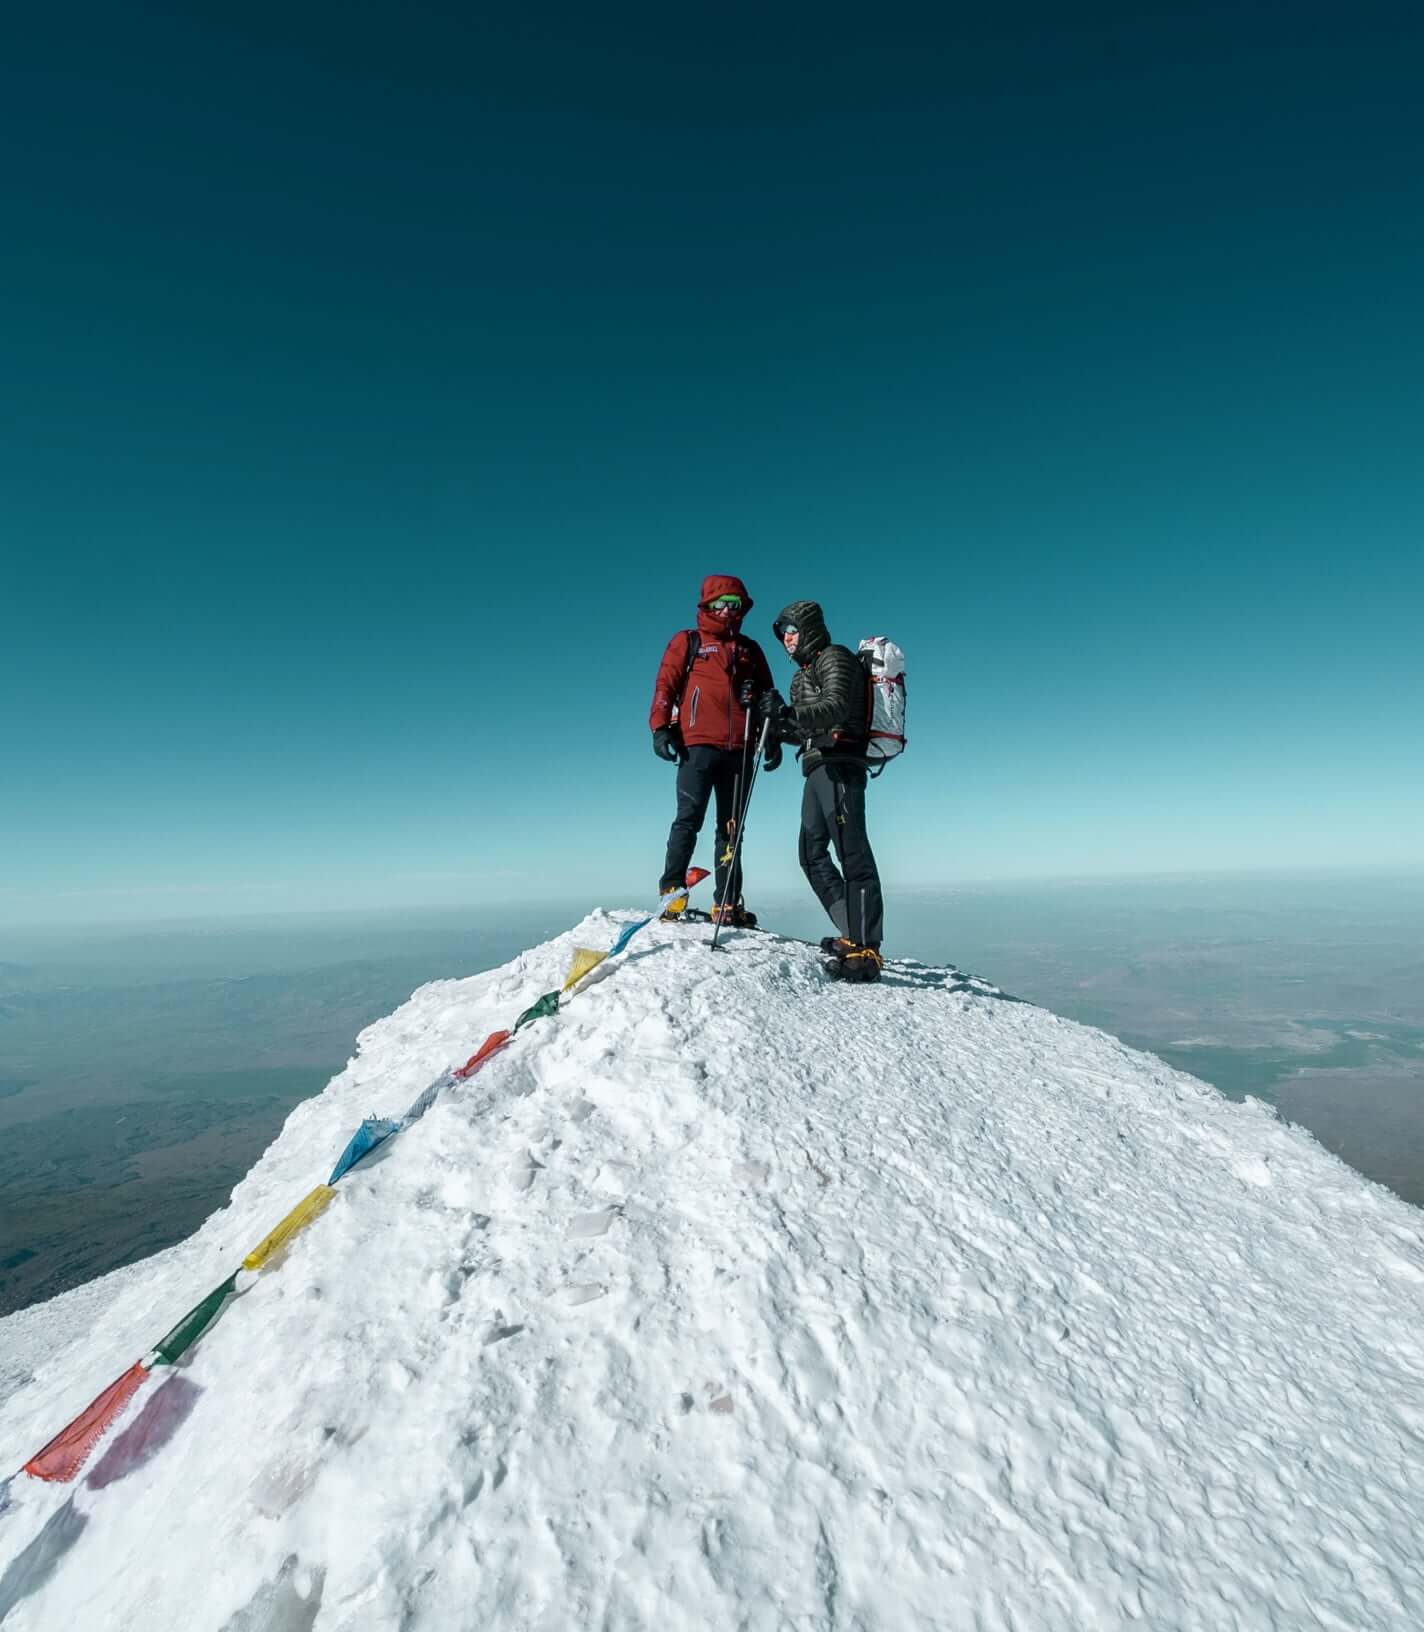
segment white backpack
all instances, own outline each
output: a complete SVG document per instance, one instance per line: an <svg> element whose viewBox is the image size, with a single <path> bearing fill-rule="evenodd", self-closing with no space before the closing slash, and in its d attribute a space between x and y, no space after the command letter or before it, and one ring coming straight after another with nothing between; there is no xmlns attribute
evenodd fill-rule
<svg viewBox="0 0 1424 1632"><path fill-rule="evenodd" d="M885 636L863 638L859 643L858 656L868 675L868 735L867 760L876 775L888 762L902 753L906 745L906 693L905 658L902 649Z"/></svg>

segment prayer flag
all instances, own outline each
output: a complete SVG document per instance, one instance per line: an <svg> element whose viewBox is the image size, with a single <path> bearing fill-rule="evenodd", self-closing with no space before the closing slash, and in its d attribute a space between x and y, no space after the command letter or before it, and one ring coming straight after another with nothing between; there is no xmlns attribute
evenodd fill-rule
<svg viewBox="0 0 1424 1632"><path fill-rule="evenodd" d="M650 917L643 920L634 922L624 928L610 950L608 956L615 957L623 951L636 933L653 921Z"/></svg>
<svg viewBox="0 0 1424 1632"><path fill-rule="evenodd" d="M82 1412L24 1466L24 1471L37 1478L58 1482L68 1482L78 1474L100 1438L150 1373L141 1363L137 1363L107 1388Z"/></svg>
<svg viewBox="0 0 1424 1632"><path fill-rule="evenodd" d="M236 1294L236 1277L236 1272L189 1311L153 1349L154 1363L173 1365L182 1354L198 1340L217 1318L227 1300Z"/></svg>
<svg viewBox="0 0 1424 1632"><path fill-rule="evenodd" d="M550 992L541 997L518 1017L514 1027L516 1032L526 1024L539 1019L554 1016L558 1011L560 994L556 992Z"/></svg>
<svg viewBox="0 0 1424 1632"><path fill-rule="evenodd" d="M333 1186L349 1171L398 1130L401 1124L390 1120L368 1118L362 1122L342 1153L327 1183Z"/></svg>
<svg viewBox="0 0 1424 1632"><path fill-rule="evenodd" d="M563 985L563 991L567 992L607 957L606 952L582 948L577 948L575 953L568 977Z"/></svg>
<svg viewBox="0 0 1424 1632"><path fill-rule="evenodd" d="M262 1269L272 1257L325 1209L337 1193L330 1185L318 1185L275 1227L243 1261L242 1268L255 1271Z"/></svg>
<svg viewBox="0 0 1424 1632"><path fill-rule="evenodd" d="M466 1079L473 1075L487 1059L504 1046L510 1040L512 1033L506 1029L491 1034L465 1064L452 1072L455 1078Z"/></svg>

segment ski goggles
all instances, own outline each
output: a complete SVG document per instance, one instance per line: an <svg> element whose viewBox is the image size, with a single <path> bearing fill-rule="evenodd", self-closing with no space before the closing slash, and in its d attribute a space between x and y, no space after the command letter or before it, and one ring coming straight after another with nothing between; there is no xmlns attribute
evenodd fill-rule
<svg viewBox="0 0 1424 1632"><path fill-rule="evenodd" d="M710 609L728 611L741 611L743 603L741 597L733 594L718 597L706 604Z"/></svg>

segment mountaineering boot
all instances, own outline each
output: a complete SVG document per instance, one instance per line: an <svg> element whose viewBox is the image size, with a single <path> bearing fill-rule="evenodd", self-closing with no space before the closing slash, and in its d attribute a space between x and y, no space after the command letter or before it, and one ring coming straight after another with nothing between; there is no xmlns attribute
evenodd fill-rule
<svg viewBox="0 0 1424 1632"><path fill-rule="evenodd" d="M857 943L843 937L828 936L822 939L819 944L821 951L836 959L842 958L850 951L854 950Z"/></svg>
<svg viewBox="0 0 1424 1632"><path fill-rule="evenodd" d="M883 960L877 947L845 943L848 949L825 964L825 971L832 978L854 983L870 983L880 980Z"/></svg>
<svg viewBox="0 0 1424 1632"><path fill-rule="evenodd" d="M864 983L878 982L885 962L876 947L863 946L845 955L841 960L841 979Z"/></svg>
<svg viewBox="0 0 1424 1632"><path fill-rule="evenodd" d="M659 916L661 920L670 921L685 920L691 890L711 875L706 869L691 867L686 872L684 881L680 883L675 877L670 881L665 878L659 883L659 900L664 903Z"/></svg>
<svg viewBox="0 0 1424 1632"><path fill-rule="evenodd" d="M758 927L756 915L746 910L741 903L729 904L714 906L711 912L711 918L714 923L719 923L728 927L753 928Z"/></svg>

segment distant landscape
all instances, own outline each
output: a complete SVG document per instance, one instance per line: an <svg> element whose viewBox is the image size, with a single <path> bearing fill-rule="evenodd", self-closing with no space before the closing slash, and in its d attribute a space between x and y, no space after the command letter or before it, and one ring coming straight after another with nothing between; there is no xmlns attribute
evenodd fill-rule
<svg viewBox="0 0 1424 1632"><path fill-rule="evenodd" d="M428 980L475 974L572 925L584 908L292 919L0 936L0 1315L43 1299L179 1241L224 1201L297 1103L319 1090L355 1051L357 1034ZM982 973L1016 994L1116 1034L1237 1096L1256 1095L1312 1130L1329 1149L1415 1204L1424 1204L1424 878L1218 878L890 892L891 951ZM814 905L799 895L759 902L767 921L796 935L823 932Z"/></svg>
<svg viewBox="0 0 1424 1632"><path fill-rule="evenodd" d="M429 979L475 973L568 926L559 919L515 914L502 929L471 928L465 915L412 922L399 918L289 920L4 937L0 965L0 1315L46 1298L181 1240L219 1207L301 1100L319 1091L355 1052L358 1033Z"/></svg>
<svg viewBox="0 0 1424 1632"><path fill-rule="evenodd" d="M938 946L1061 1014L1101 1027L1238 1097L1257 1096L1307 1128L1330 1150L1415 1205L1424 1204L1424 876L1229 877L1037 886L1013 890L963 890L917 904L905 913L911 939Z"/></svg>

